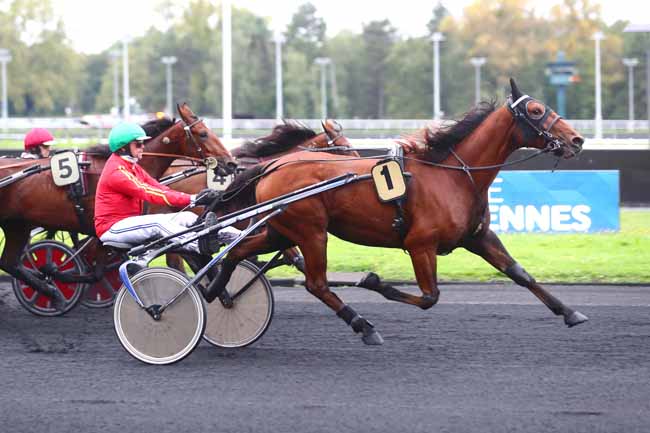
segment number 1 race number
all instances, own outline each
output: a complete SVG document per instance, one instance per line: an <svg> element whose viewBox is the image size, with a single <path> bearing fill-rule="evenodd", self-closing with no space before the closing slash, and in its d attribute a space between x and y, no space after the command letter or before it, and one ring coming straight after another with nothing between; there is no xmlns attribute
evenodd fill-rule
<svg viewBox="0 0 650 433"><path fill-rule="evenodd" d="M394 160L386 160L380 162L373 167L371 172L379 199L383 202L389 202L403 197L406 193L406 187L403 174L400 166L398 162Z"/></svg>

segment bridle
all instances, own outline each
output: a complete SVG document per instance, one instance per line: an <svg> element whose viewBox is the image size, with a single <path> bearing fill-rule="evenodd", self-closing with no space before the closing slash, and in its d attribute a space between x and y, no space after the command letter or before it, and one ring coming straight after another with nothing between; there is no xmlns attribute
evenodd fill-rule
<svg viewBox="0 0 650 433"><path fill-rule="evenodd" d="M211 163L213 158L206 158L204 154L203 149L199 143L196 140L191 130L192 127L204 120L199 118L188 125L183 119L179 119L177 123L182 124L186 136L186 140L189 140L193 144L196 149L196 151L199 155L199 158L182 155L170 154L171 153L149 152L143 152L143 156L149 156L168 157L178 159L182 159L194 162L202 163L204 165Z"/></svg>
<svg viewBox="0 0 650 433"><path fill-rule="evenodd" d="M199 123L203 122L203 119L199 118L189 124L188 124L182 119L179 120L179 122L182 122L184 126L183 127L187 139L191 141L195 147L197 152L202 160L205 159L203 150L199 143L195 139L191 131L191 128Z"/></svg>
<svg viewBox="0 0 650 433"><path fill-rule="evenodd" d="M512 102L512 94L506 102L508 108L516 122L521 126L530 128L534 134L543 138L545 146L544 151L553 153L557 156L561 156L562 150L562 142L549 132L553 127L562 117L548 106L527 95L520 96L516 101ZM528 106L532 101L544 106L544 113L536 117L529 115ZM525 129L523 134L528 135L529 130ZM547 121L552 118L550 122Z"/></svg>

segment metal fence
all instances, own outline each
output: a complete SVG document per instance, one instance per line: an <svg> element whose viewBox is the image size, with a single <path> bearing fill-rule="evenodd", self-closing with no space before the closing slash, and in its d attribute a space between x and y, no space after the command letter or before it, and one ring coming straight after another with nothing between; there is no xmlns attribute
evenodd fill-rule
<svg viewBox="0 0 650 433"><path fill-rule="evenodd" d="M58 139L80 144L91 142L96 143L106 139L110 128L121 119L105 115L89 115L82 117L44 118L10 118L4 123L0 123L0 141L21 141L28 130L34 127L48 128ZM397 138L404 134L419 129L434 121L426 119L337 119L344 128L346 136L353 138L376 139ZM650 133L647 120L603 120L603 138L621 140L615 144L642 144L643 140L647 141ZM265 135L279 122L275 119L232 119L233 137L246 139ZM587 138L593 138L595 129L595 120L569 119L570 123ZM221 118L204 118L206 124L218 134L222 134L223 122ZM296 119L316 130L320 129L320 119ZM132 116L133 121L143 123L152 118L151 114ZM605 140L610 144L615 142Z"/></svg>

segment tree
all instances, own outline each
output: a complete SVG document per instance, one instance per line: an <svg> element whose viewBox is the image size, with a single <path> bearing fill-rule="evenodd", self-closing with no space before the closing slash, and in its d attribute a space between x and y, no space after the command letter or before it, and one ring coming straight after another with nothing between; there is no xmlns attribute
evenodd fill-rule
<svg viewBox="0 0 650 433"><path fill-rule="evenodd" d="M395 30L391 25L388 19L380 21L372 21L363 27L362 37L364 46L363 81L360 83L364 91L363 106L355 107L363 116L374 118L383 118L385 109L385 92L387 59L391 48L395 40Z"/></svg>

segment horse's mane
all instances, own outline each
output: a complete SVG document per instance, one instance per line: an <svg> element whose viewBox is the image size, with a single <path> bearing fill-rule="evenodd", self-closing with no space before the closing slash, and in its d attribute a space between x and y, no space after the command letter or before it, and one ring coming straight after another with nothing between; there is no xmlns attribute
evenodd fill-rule
<svg viewBox="0 0 650 433"><path fill-rule="evenodd" d="M226 213L238 210L256 204L255 187L259 179L258 178L264 171L266 164L258 164L238 174L235 178L222 194L222 203L219 210Z"/></svg>
<svg viewBox="0 0 650 433"><path fill-rule="evenodd" d="M147 135L154 138L162 133L169 128L174 125L175 121L167 117L164 117L160 119L153 119L141 125ZM86 152L100 158L106 158L110 157L111 153L109 146L104 144L98 144L88 148Z"/></svg>
<svg viewBox="0 0 650 433"><path fill-rule="evenodd" d="M169 128L174 125L175 121L168 117L163 117L159 119L158 118L150 120L140 126L145 130L145 131L148 136L154 138L162 133Z"/></svg>
<svg viewBox="0 0 650 433"><path fill-rule="evenodd" d="M448 156L453 148L471 134L496 108L496 101L482 101L460 119L435 129L427 128L424 134L425 148L423 157L432 162L441 162Z"/></svg>
<svg viewBox="0 0 650 433"><path fill-rule="evenodd" d="M293 121L285 121L285 123L277 125L274 127L270 135L247 142L240 147L232 151L232 155L236 157L254 157L258 158L284 152L318 135L317 133L303 124Z"/></svg>

